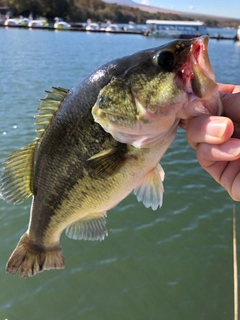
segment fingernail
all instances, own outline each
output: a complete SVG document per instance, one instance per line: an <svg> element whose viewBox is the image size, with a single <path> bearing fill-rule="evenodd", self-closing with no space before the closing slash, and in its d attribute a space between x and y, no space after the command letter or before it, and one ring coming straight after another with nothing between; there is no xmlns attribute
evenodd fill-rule
<svg viewBox="0 0 240 320"><path fill-rule="evenodd" d="M221 137L224 133L226 129L227 122L222 119L213 119L208 123L206 127L206 131L207 135L211 136L212 137Z"/></svg>

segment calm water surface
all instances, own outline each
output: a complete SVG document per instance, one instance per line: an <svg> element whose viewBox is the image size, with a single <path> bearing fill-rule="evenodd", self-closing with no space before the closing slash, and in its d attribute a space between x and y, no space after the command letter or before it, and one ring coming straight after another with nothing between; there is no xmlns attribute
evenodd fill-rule
<svg viewBox="0 0 240 320"><path fill-rule="evenodd" d="M30 201L15 207L0 200L1 223L0 228L0 320L79 319L89 320L116 319L207 320L226 320L233 319L232 224L232 202L226 192L219 186L198 166L194 152L186 144L184 131L179 131L177 138L164 157L161 162L166 173L164 203L160 210L154 211L147 209L131 195L108 213L107 223L109 234L108 238L101 243L69 240L64 234L61 239L66 261L66 269L62 271L53 271L45 272L29 279L21 279L17 276L13 277L5 273L5 265L20 236L25 232L28 224ZM76 84L95 68L112 59L135 52L139 50L159 45L167 41L131 35L114 35L8 29L0 28L0 51L1 74L0 83L0 161L2 162L9 153L31 142L35 137L33 116L37 114L38 99L45 96L43 90L55 86L70 88ZM211 40L209 46L209 54L218 81L229 83L240 83L240 46L232 41L219 41ZM240 236L240 216L237 231ZM237 213L240 214L240 206L237 204Z"/></svg>

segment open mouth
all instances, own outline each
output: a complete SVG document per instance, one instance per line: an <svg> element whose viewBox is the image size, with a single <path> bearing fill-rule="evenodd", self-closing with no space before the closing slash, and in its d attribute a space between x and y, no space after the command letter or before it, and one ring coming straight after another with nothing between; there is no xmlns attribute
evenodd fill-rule
<svg viewBox="0 0 240 320"><path fill-rule="evenodd" d="M205 99L215 90L217 86L215 81L215 77L209 60L208 53L208 37L202 37L193 40L188 55L187 60L181 66L178 71L177 76L180 80L182 84L184 91L190 94L192 93L199 98Z"/></svg>
<svg viewBox="0 0 240 320"><path fill-rule="evenodd" d="M177 73L177 82L180 88L187 93L188 101L188 108L192 109L189 113L193 116L203 114L216 115L220 115L222 110L217 87L214 74L211 66L208 54L208 38L207 36L193 39L186 61L182 64Z"/></svg>

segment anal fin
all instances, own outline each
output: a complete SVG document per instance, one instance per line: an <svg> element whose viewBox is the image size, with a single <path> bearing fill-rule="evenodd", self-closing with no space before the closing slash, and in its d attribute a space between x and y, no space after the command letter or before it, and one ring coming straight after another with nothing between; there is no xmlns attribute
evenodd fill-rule
<svg viewBox="0 0 240 320"><path fill-rule="evenodd" d="M67 236L68 237L75 240L98 240L102 241L108 234L106 227L106 220L105 218L106 214L105 212L100 215L101 216L88 217L84 219L78 221L70 225L66 228L65 232Z"/></svg>

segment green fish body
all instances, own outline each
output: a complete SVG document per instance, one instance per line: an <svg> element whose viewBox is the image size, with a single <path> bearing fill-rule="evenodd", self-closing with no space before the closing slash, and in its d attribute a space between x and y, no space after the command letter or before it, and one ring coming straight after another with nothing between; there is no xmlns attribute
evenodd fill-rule
<svg viewBox="0 0 240 320"><path fill-rule="evenodd" d="M216 115L221 113L221 106L213 72L207 54L207 38L198 38L191 40L178 40L157 48L147 50L110 62L92 73L78 85L70 90L54 87L40 103L39 113L36 119L38 137L32 144L13 153L4 162L1 191L3 198L9 202L20 203L32 195L32 204L28 228L10 257L6 267L7 272L14 274L20 269L21 277L32 276L44 270L64 268L64 259L60 243L60 235L65 230L68 237L75 239L94 240L102 240L107 236L106 221L106 212L114 207L132 191L145 206L155 210L162 205L164 171L158 163L174 139L179 122L203 114L211 114Z"/></svg>

